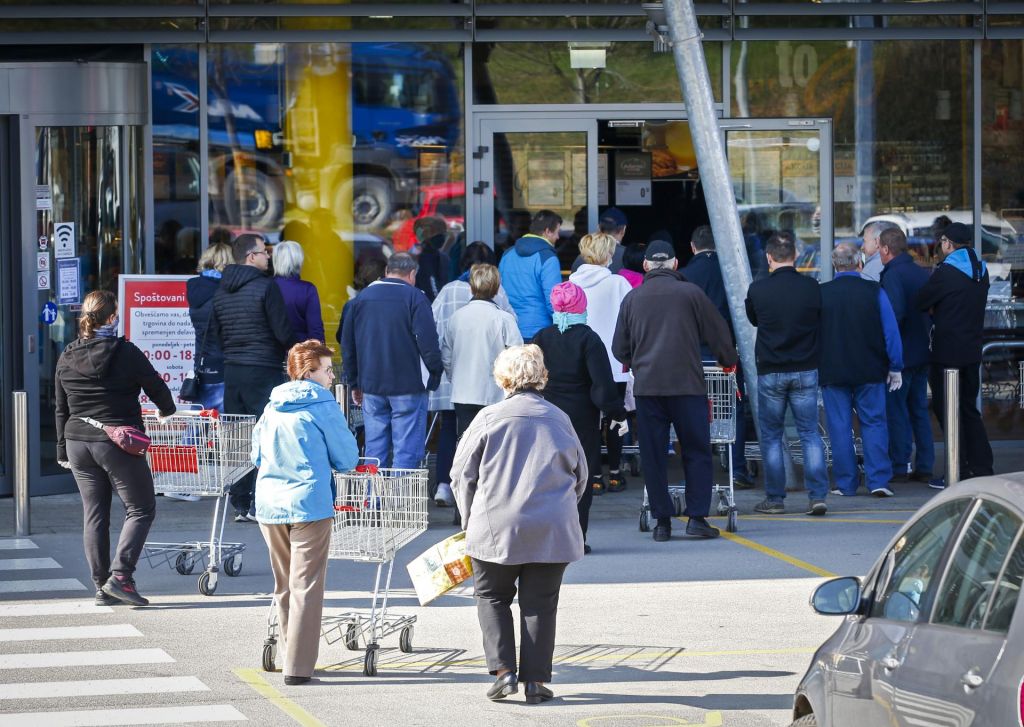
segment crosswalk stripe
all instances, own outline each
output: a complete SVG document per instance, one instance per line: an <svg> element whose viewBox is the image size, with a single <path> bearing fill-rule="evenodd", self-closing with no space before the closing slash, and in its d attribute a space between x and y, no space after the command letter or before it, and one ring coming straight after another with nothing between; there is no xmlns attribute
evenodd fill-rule
<svg viewBox="0 0 1024 727"><path fill-rule="evenodd" d="M105 638L138 637L144 636L134 626L127 624L116 624L112 625L27 628L0 629L0 642L17 642L26 641L90 639Z"/></svg>
<svg viewBox="0 0 1024 727"><path fill-rule="evenodd" d="M29 712L4 715L3 721L4 727L38 727L42 725L49 727L100 727L108 725L139 725L201 723L237 721L247 721L246 717L231 705L191 705L185 706L68 711L64 712Z"/></svg>
<svg viewBox="0 0 1024 727"><path fill-rule="evenodd" d="M30 540L22 538L11 538L7 539L0 539L0 550L26 550L37 549L38 546Z"/></svg>
<svg viewBox="0 0 1024 727"><path fill-rule="evenodd" d="M79 580L71 578L57 579L22 580L6 581L0 581L0 593L23 593L27 592L84 590L86 588Z"/></svg>
<svg viewBox="0 0 1024 727"><path fill-rule="evenodd" d="M40 569L60 569L62 566L52 558L46 557L44 558L18 558L0 559L0 571L16 571Z"/></svg>
<svg viewBox="0 0 1024 727"><path fill-rule="evenodd" d="M0 701L6 700L60 698L112 695L132 695L166 693L211 691L210 688L195 676L177 677L126 678L116 679L11 683L5 685L0 694Z"/></svg>
<svg viewBox="0 0 1024 727"><path fill-rule="evenodd" d="M78 600L65 600L49 603L19 604L0 604L0 618L13 617L47 616L60 615L95 615L113 613L113 609L108 606L97 606L90 602Z"/></svg>
<svg viewBox="0 0 1024 727"><path fill-rule="evenodd" d="M67 652L57 652L33 654L12 654L0 655L0 669L30 669L41 668L141 664L172 663L176 660L160 648L142 649L100 650Z"/></svg>

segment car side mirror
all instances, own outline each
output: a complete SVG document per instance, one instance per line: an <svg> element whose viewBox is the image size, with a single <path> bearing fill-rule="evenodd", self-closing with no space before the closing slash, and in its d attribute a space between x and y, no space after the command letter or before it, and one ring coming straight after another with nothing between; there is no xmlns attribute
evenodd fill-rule
<svg viewBox="0 0 1024 727"><path fill-rule="evenodd" d="M861 603L861 588L859 579L855 577L843 577L828 581L820 585L814 592L811 598L810 605L819 615L845 615L858 613Z"/></svg>

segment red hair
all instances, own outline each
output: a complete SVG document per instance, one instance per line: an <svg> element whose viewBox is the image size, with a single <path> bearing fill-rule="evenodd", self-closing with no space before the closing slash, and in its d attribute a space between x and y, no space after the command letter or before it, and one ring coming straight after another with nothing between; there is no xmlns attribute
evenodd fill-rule
<svg viewBox="0 0 1024 727"><path fill-rule="evenodd" d="M320 368L320 357L332 358L334 352L320 341L315 339L310 339L296 344L289 350L287 358L287 372L292 381L302 380L310 373Z"/></svg>

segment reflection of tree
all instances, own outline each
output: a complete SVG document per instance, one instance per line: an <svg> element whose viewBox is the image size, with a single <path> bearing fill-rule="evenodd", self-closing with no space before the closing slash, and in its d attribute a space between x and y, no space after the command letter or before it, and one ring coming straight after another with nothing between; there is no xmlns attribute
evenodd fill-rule
<svg viewBox="0 0 1024 727"><path fill-rule="evenodd" d="M210 90L216 99L219 109L223 114L228 143L231 151L234 185L233 200L225 198L224 204L238 204L238 219L242 228L247 228L249 224L247 202L246 177L244 173L246 157L238 138L237 126L229 93L226 70L229 62L226 56L226 46L213 43L209 48L209 65L208 82ZM225 181L228 169L225 169Z"/></svg>

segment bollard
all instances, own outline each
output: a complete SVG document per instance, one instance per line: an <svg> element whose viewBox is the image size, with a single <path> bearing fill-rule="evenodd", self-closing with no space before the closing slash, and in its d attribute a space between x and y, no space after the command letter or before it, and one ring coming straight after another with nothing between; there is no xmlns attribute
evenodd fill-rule
<svg viewBox="0 0 1024 727"><path fill-rule="evenodd" d="M15 535L20 537L30 535L29 460L28 431L28 396L26 391L13 391L13 398L14 464L14 491Z"/></svg>
<svg viewBox="0 0 1024 727"><path fill-rule="evenodd" d="M946 440L945 457L946 461L945 470L945 483L947 487L957 483L959 479L959 467L960 447L959 424L959 373L957 369L945 369L945 380L944 385L945 397L944 427Z"/></svg>

